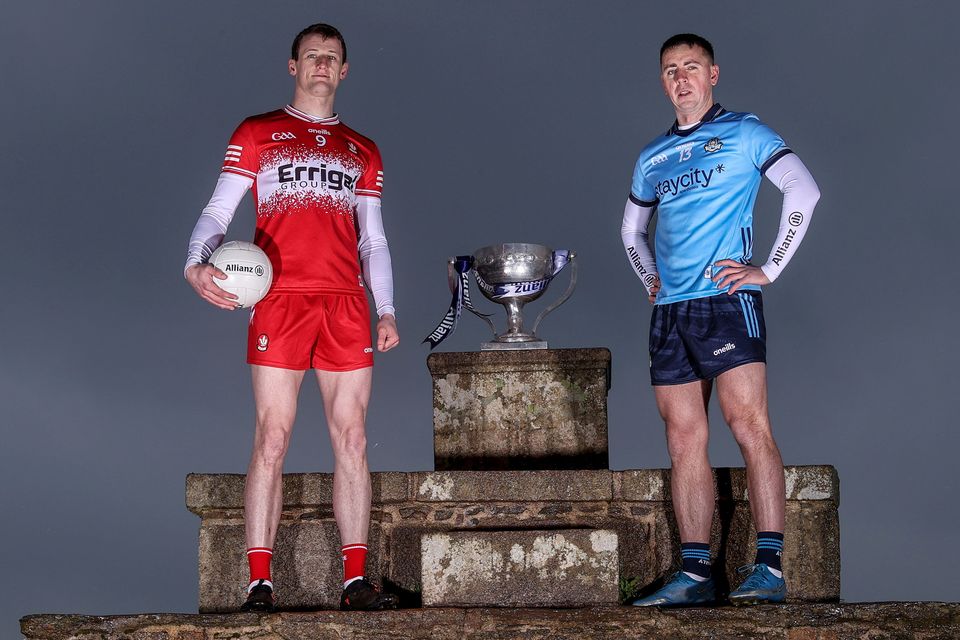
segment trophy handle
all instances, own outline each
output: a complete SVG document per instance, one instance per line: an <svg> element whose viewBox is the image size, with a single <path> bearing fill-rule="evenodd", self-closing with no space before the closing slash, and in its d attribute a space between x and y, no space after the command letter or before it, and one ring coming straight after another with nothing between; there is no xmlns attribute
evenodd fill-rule
<svg viewBox="0 0 960 640"><path fill-rule="evenodd" d="M472 313L486 322L490 328L495 339L498 335L494 324L490 318L486 315L479 312L472 308L468 308Z"/></svg>
<svg viewBox="0 0 960 640"><path fill-rule="evenodd" d="M569 283L567 288L560 299L559 299L541 311L535 320L532 331L535 336L540 323L545 316L567 301L575 287L577 279L577 270L576 253L572 251L569 254L569 261L572 269Z"/></svg>

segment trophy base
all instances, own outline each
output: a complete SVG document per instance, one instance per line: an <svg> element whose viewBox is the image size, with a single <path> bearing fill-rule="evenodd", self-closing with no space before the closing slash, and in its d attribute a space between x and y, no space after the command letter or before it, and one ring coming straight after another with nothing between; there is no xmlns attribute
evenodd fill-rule
<svg viewBox="0 0 960 640"><path fill-rule="evenodd" d="M548 349L548 342L541 340L533 340L535 341L515 342L487 342L481 343L481 351L510 350Z"/></svg>

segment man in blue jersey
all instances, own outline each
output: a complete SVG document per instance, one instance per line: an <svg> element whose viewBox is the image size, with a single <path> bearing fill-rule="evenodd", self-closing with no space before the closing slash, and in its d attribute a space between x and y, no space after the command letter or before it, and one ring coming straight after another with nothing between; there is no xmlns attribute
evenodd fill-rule
<svg viewBox="0 0 960 640"><path fill-rule="evenodd" d="M753 114L730 112L713 101L713 88L720 78L711 43L696 34L679 34L668 39L661 48L660 82L675 111L676 123L642 150L636 165L621 232L628 258L655 305L650 330L651 378L659 411L664 419L671 462L672 498L680 534L682 566L656 593L632 603L637 606L681 606L713 603L717 597L711 570L710 533L715 504L714 487L708 455L708 403L715 380L722 413L741 449L747 469L749 499L757 535L756 559L743 583L728 596L734 604L783 601L787 592L781 564L785 515L785 492L782 459L773 437L767 409L764 320L760 287L774 282L799 247L820 194L811 174L781 138ZM751 265L753 250L752 217L756 196L763 176L784 193L779 232L767 261L760 266ZM654 211L658 216L654 257L647 230Z"/></svg>

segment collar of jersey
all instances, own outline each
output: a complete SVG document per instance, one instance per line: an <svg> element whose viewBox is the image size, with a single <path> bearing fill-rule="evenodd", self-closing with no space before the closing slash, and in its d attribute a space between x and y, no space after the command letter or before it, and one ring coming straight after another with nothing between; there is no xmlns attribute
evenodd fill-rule
<svg viewBox="0 0 960 640"><path fill-rule="evenodd" d="M287 105L284 109L287 114L302 120L315 124L332 125L339 124L339 119L338 114L334 113L332 116L324 118L318 118L296 109L291 105Z"/></svg>
<svg viewBox="0 0 960 640"><path fill-rule="evenodd" d="M705 114L699 123L695 126L683 130L679 129L679 124L676 120L668 131L666 135L676 135L681 137L685 137L695 132L704 124L727 112L719 103L715 103Z"/></svg>

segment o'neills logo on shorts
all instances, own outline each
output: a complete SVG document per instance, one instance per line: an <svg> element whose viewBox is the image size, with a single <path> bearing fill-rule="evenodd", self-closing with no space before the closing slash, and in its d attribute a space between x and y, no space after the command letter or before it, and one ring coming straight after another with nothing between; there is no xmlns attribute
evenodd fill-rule
<svg viewBox="0 0 960 640"><path fill-rule="evenodd" d="M736 348L734 343L728 343L727 344L713 352L713 355L718 356L732 350Z"/></svg>
<svg viewBox="0 0 960 640"><path fill-rule="evenodd" d="M257 350L263 352L267 351L268 345L268 336L265 334L261 334L257 339Z"/></svg>

